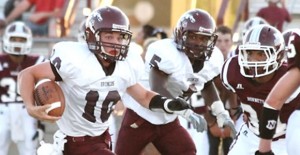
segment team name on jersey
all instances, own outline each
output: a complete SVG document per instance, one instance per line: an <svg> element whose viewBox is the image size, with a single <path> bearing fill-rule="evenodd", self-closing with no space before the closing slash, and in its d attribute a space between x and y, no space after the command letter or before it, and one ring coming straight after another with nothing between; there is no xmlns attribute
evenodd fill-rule
<svg viewBox="0 0 300 155"><path fill-rule="evenodd" d="M264 102L264 100L257 98L251 97L247 97L247 101L251 102L255 102L261 104L265 103Z"/></svg>
<svg viewBox="0 0 300 155"><path fill-rule="evenodd" d="M105 82L101 82L101 87L110 87L115 85L114 81L109 81Z"/></svg>

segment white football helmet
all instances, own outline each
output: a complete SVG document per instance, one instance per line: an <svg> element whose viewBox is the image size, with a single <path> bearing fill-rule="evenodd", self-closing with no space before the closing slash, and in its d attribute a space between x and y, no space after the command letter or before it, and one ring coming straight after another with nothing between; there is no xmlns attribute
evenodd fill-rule
<svg viewBox="0 0 300 155"><path fill-rule="evenodd" d="M268 24L268 22L264 19L260 17L256 16L251 18L250 18L245 22L243 26L242 35L244 36L248 30L249 30L254 26L260 25L263 24Z"/></svg>
<svg viewBox="0 0 300 155"><path fill-rule="evenodd" d="M241 74L245 77L251 78L260 77L270 74L277 70L282 64L285 58L285 45L283 37L281 33L277 29L269 25L265 24L263 25L258 25L251 28L246 34L243 38L243 43L239 47L238 62L240 66L240 70ZM263 55L267 58L264 60L251 60L251 51L261 51Z"/></svg>
<svg viewBox="0 0 300 155"><path fill-rule="evenodd" d="M14 22L8 25L5 30L3 36L3 48L4 52L9 54L16 55L25 55L31 52L32 44L32 34L31 29L22 22L18 21L16 22ZM12 41L12 37L18 37L23 38L26 40L23 42L17 42L13 40Z"/></svg>

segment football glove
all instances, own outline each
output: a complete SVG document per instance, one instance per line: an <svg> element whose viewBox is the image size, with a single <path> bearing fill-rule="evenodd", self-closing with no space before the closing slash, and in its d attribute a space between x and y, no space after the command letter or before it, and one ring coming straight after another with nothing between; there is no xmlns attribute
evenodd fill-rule
<svg viewBox="0 0 300 155"><path fill-rule="evenodd" d="M211 106L211 110L213 115L216 116L217 120L218 127L223 128L221 127L227 126L231 128L231 134L233 138L234 138L237 133L236 129L235 128L234 123L229 114L228 111L226 111L222 102L220 101L215 101Z"/></svg>
<svg viewBox="0 0 300 155"><path fill-rule="evenodd" d="M203 116L200 115L194 112L190 109L185 109L187 110L175 111L174 112L174 113L179 115L186 119L188 121L192 124L193 128L197 130L197 132L202 132L206 130L207 130L207 123Z"/></svg>

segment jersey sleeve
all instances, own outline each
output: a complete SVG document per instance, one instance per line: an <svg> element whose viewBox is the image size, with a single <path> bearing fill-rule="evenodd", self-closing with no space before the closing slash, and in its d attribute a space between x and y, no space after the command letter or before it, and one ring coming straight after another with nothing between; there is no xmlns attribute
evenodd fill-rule
<svg viewBox="0 0 300 155"><path fill-rule="evenodd" d="M130 67L131 80L129 82L129 86L131 86L135 84L139 81L140 81L142 77L145 72L145 70L144 63L140 54L136 51L129 51L126 60L128 63Z"/></svg>
<svg viewBox="0 0 300 155"><path fill-rule="evenodd" d="M209 60L204 62L204 66L200 72L200 74L199 74L206 82L210 81L214 78L219 75L221 71L222 65L224 62L223 54L222 53L219 48L215 47Z"/></svg>
<svg viewBox="0 0 300 155"><path fill-rule="evenodd" d="M296 67L298 67L300 70L300 53L299 53L300 51L300 50L292 50L294 51L292 51L289 53L287 53L288 59L288 68L290 69ZM299 51L298 53L297 51L298 51Z"/></svg>
<svg viewBox="0 0 300 155"><path fill-rule="evenodd" d="M230 74L230 70L235 69L231 67L234 65L232 60L235 59L237 59L237 56L234 57L228 58L224 63L222 67L221 74L220 73L220 78L223 84L226 88L227 89L233 92L235 92L235 90L233 86L233 80L231 78L232 74Z"/></svg>
<svg viewBox="0 0 300 155"><path fill-rule="evenodd" d="M72 78L73 75L76 75L76 69L75 65L76 65L80 62L77 62L81 59L86 59L83 57L78 57L78 54L72 54L69 52L77 52L79 47L74 47L77 46L76 43L72 44L72 42L61 42L56 44L55 44L53 48L52 53L50 57L50 63L54 65L52 66L55 66L57 72L60 76L62 79L71 78Z"/></svg>
<svg viewBox="0 0 300 155"><path fill-rule="evenodd" d="M179 66L181 63L177 61L181 61L180 54L184 54L183 52L181 53L176 49L174 44L172 43L171 39L163 39L165 40L160 40L150 44L147 50L145 58L146 68L146 69L148 72L151 67L155 67L157 68L161 71L165 72L166 74L170 74L175 72L179 72Z"/></svg>

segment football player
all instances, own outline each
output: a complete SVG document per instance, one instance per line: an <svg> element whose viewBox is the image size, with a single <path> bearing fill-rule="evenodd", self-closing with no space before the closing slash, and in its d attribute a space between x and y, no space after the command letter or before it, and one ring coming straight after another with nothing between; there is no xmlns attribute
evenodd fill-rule
<svg viewBox="0 0 300 155"><path fill-rule="evenodd" d="M247 118L247 122L242 126L236 138L232 144L228 155L245 155L254 154L258 147L260 131L259 130L259 123L261 123L260 114L263 109L264 109L263 104L267 96L276 82L281 78L288 69L287 65L283 63L285 59L285 43L282 34L275 28L269 25L262 24L253 27L244 35L243 42L239 47L239 55L229 59L224 63L221 74L221 78L223 83L228 89L237 94L244 112L244 114ZM297 102L300 98L300 94L299 96L294 96L282 109L282 115L280 116L275 134L272 138L273 144L272 148L274 149L275 154L287 155L285 143L285 132L288 118L293 110L297 107ZM271 122L269 128L274 128L275 124Z"/></svg>
<svg viewBox="0 0 300 155"><path fill-rule="evenodd" d="M242 39L248 30L250 30L252 27L263 24L268 24L268 22L262 18L260 17L254 16L256 17L252 17L250 18L243 24L242 29L240 32L242 32L239 35L238 45L237 46L236 50L232 51L230 54L230 56L233 56L238 55L238 46L241 42L242 44Z"/></svg>
<svg viewBox="0 0 300 155"><path fill-rule="evenodd" d="M53 147L54 151L68 155L81 155L85 154L92 155L108 155L115 154L110 150L111 138L108 129L110 124L108 120L113 110L116 103L120 101L125 92L129 94L142 105L153 110L171 113L178 111L185 114L186 118L190 120L197 129L202 130L202 123L206 123L196 114L190 112L190 107L183 99L169 99L146 89L137 83L143 70L143 62L140 56L134 52L128 52L128 49L132 34L130 30L129 19L119 8L112 6L106 6L95 9L86 20L86 26L85 35L87 43L73 42L62 42L55 44L49 61L23 70L18 76L20 92L26 106L26 108L30 115L40 120L55 121L60 129L55 133ZM44 111L52 105L34 106L33 92L35 83L40 80L45 78L58 82L64 93L66 102L65 111L61 117L56 117L50 116ZM49 152L53 150L46 150Z"/></svg>
<svg viewBox="0 0 300 155"><path fill-rule="evenodd" d="M85 36L85 32L86 26L85 28L86 19L85 19L83 20L82 20L79 26L78 31L77 37L77 41L85 43L86 41Z"/></svg>
<svg viewBox="0 0 300 155"><path fill-rule="evenodd" d="M283 112L285 104L290 102L290 99L298 95L299 97L300 81L299 59L300 49L300 29L289 29L283 33L283 34L287 49L287 54L289 66L289 69L283 76L275 85L265 101L263 109L261 119L264 120L260 122L260 135L261 139L259 147L259 152L257 152L257 155L272 155L273 148L271 149L272 138L276 132L275 133L276 128L268 128L268 122L279 123L277 119ZM300 134L299 130L300 128L299 120L300 116L300 108L298 107L292 114L289 118L287 127L286 136L287 150L288 154L300 154L300 149L298 145L299 144Z"/></svg>
<svg viewBox="0 0 300 155"><path fill-rule="evenodd" d="M0 143L0 155L7 155L10 144L13 142L15 143L18 149L20 155L32 155L36 154L37 143L37 139L35 135L37 132L37 120L29 116L25 108L25 106L21 97L17 92L17 77L21 70L34 65L40 63L46 59L42 56L38 56L28 55L31 51L33 41L32 40L32 34L30 28L22 22L13 22L7 26L4 32L2 40L2 46L3 52L0 56L0 96Z"/></svg>
<svg viewBox="0 0 300 155"><path fill-rule="evenodd" d="M149 83L147 79L144 85L149 85L151 89L159 93L172 98L182 97L188 99L195 92L200 91L205 101L209 108L216 117L219 126L229 125L233 126L233 122L224 107L218 96L212 80L219 75L223 60L222 53L214 47L217 37L215 33L216 26L214 21L210 14L203 10L199 9L194 9L186 12L179 18L177 25L174 31L175 39L165 39L156 41L149 45L145 58L146 70L149 77ZM160 113L148 110L133 101L131 102L124 102L128 107L120 130L116 148L116 153L121 155L126 154L140 154L141 150L151 141L161 154L177 154L194 155L197 153L202 154L201 150L196 150L196 147L190 135L180 124L176 112L172 113ZM210 116L209 124L216 122L215 117ZM181 115L185 117L188 112Z"/></svg>
<svg viewBox="0 0 300 155"><path fill-rule="evenodd" d="M254 16L256 17L252 17L250 18L244 23L242 31L242 36L244 36L248 30L250 30L252 27L263 24L268 24L268 22L264 19L260 17Z"/></svg>

